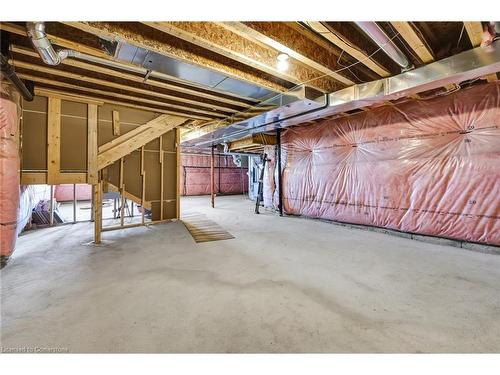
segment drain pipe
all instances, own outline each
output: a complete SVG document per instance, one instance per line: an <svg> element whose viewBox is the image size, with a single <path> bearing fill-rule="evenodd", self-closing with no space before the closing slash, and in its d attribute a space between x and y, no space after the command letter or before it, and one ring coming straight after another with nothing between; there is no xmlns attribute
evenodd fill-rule
<svg viewBox="0 0 500 375"><path fill-rule="evenodd" d="M76 51L68 49L62 49L57 51L54 49L45 32L45 26L44 22L27 22L26 25L27 33L35 49L46 64L51 65L58 65L65 59L68 57L77 57L81 54Z"/></svg>
<svg viewBox="0 0 500 375"><path fill-rule="evenodd" d="M21 79L17 75L12 65L9 65L8 58L1 54L0 57L1 67L0 69L3 77L7 79L15 86L18 91L26 101L33 101L33 93L29 90Z"/></svg>
<svg viewBox="0 0 500 375"><path fill-rule="evenodd" d="M394 43L380 27L374 22L355 22L357 26L375 42L386 54L402 68L402 71L406 71L413 68L413 66L406 56Z"/></svg>

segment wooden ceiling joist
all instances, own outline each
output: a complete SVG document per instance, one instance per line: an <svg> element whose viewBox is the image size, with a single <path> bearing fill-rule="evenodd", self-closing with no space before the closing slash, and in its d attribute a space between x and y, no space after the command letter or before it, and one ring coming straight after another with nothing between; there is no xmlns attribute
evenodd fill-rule
<svg viewBox="0 0 500 375"><path fill-rule="evenodd" d="M431 62L435 60L434 55L424 38L412 24L411 22L390 22L396 30L423 63L426 64Z"/></svg>
<svg viewBox="0 0 500 375"><path fill-rule="evenodd" d="M166 56L220 72L228 76L267 88L271 90L281 92L285 91L293 85L291 83L268 74L264 74L252 67L243 64L233 63L229 59L224 56L219 56L211 51L201 48L195 44L172 36L166 33L158 33L158 30L152 28L144 24L132 22L63 22L67 25L88 33L112 40L119 39L135 46L153 51Z"/></svg>
<svg viewBox="0 0 500 375"><path fill-rule="evenodd" d="M327 23L312 21L308 21L306 24L318 33L353 57L383 78L391 75L390 71L381 65L371 57L370 57L368 53L359 47L351 43L344 37L339 36L335 31L331 29Z"/></svg>
<svg viewBox="0 0 500 375"><path fill-rule="evenodd" d="M35 95L49 97L53 97L60 98L65 100L79 102L100 103L101 105L105 103L110 104L137 109L139 110L148 111L161 114L165 114L177 116L182 116L186 118L203 120L207 120L207 117L192 115L194 114L188 114L175 111L171 111L156 107L145 106L138 103L121 101L110 98L105 98L93 96L89 96L66 90L60 90L52 88L42 87L35 87Z"/></svg>
<svg viewBox="0 0 500 375"><path fill-rule="evenodd" d="M196 89L188 89L181 86L171 84L151 78L147 80L147 84L152 86L174 91L218 102L221 102L218 104L210 104L211 108L217 108L223 110L235 110L234 106L237 106L241 108L247 108L251 106L250 104L235 99L231 99L213 94L204 93ZM65 65L87 70L90 72L105 74L114 77L140 83L144 83L144 77L99 65L89 63L79 60L69 58L62 61L62 64ZM14 45L10 48L12 52L32 57L39 58L38 54L34 51ZM228 104L233 106L220 105L224 103Z"/></svg>
<svg viewBox="0 0 500 375"><path fill-rule="evenodd" d="M165 110L171 109L186 110L188 109L184 106L167 104L163 102L156 100L145 99L145 98L117 93L112 91L105 91L97 89L84 87L85 86L71 84L64 82L44 78L28 74L19 73L18 75L20 78L47 85L58 87L58 88L74 90L86 92L100 96L111 96L120 99L129 100L135 102L139 105L142 103L150 104L156 106L165 107ZM224 118L226 116L222 114L215 114L211 112L200 110L190 108L189 111L200 114L200 119L209 119L216 117ZM205 117L201 116L203 115L208 115ZM182 111L177 113L182 114ZM172 111L173 114L176 111Z"/></svg>
<svg viewBox="0 0 500 375"><path fill-rule="evenodd" d="M12 65L25 69L31 70L34 76L40 72L95 84L103 85L107 87L128 91L132 91L138 93L150 96L159 97L176 103L185 107L198 108L202 107L215 114L219 114L223 112L227 114L233 113L246 108L217 104L218 103L207 102L194 98L188 98L177 96L173 94L163 92L159 90L155 91L148 89L149 82L145 82L134 80L131 82L141 83L140 85L134 84L130 82L118 80L109 80L95 77L93 75L96 71L92 69L93 65L79 62L78 69L83 69L82 73L75 73L74 69L71 71L58 67L50 67L39 61L35 64L30 62L13 58L11 61Z"/></svg>
<svg viewBox="0 0 500 375"><path fill-rule="evenodd" d="M47 34L48 39L54 44L66 48L71 49L75 51L93 56L105 59L110 59L111 57L104 51L96 48L90 47L80 43L77 43L73 41L50 34ZM27 37L27 33L25 27L9 23L4 22L0 22L0 29L14 34Z"/></svg>
<svg viewBox="0 0 500 375"><path fill-rule="evenodd" d="M329 76L344 85L350 86L355 83L344 74L340 74L331 69L339 68L335 64L335 60L331 58L332 54L328 50L321 48L310 39L296 31L284 22L220 22L219 25L244 38L257 42L281 52L287 54L294 59L309 67Z"/></svg>
<svg viewBox="0 0 500 375"><path fill-rule="evenodd" d="M260 134L256 134L231 142L229 146L229 151L244 150L248 150L257 147L261 147L265 145L276 145L276 136L264 134L262 133Z"/></svg>
<svg viewBox="0 0 500 375"><path fill-rule="evenodd" d="M311 68L290 56L288 70L280 71L277 67L277 57L281 51L267 45L256 43L248 38L242 37L240 33L236 33L214 22L143 22L147 25L155 29L192 43L226 57L296 84L307 82L311 86L323 91L330 92L345 86L345 84L340 86L333 80L327 77L320 78L324 75L319 71Z"/></svg>
<svg viewBox="0 0 500 375"><path fill-rule="evenodd" d="M483 31L483 27L481 22L464 22L464 25L470 40L473 47L481 46ZM497 80L497 74L490 74L485 77L488 82L493 82Z"/></svg>
<svg viewBox="0 0 500 375"><path fill-rule="evenodd" d="M185 103L179 102L177 97L167 94L159 93L161 92L152 91L129 85L108 81L81 74L74 73L63 70L42 65L34 64L18 60L11 60L11 63L17 68L22 68L30 71L29 74L34 75L38 72L49 74L55 76L98 85L135 93L145 95L151 97L156 97L178 102L181 107L187 110L191 110L187 103L196 105L197 106L207 107L206 103L202 103L191 100L183 100L186 104L183 106L181 105ZM215 115L219 115L221 112L211 111Z"/></svg>

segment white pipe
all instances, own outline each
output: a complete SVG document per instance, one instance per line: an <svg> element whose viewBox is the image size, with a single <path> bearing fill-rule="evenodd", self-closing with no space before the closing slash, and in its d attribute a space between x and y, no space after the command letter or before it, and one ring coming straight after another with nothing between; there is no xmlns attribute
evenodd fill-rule
<svg viewBox="0 0 500 375"><path fill-rule="evenodd" d="M412 65L405 55L394 43L380 27L374 22L356 22L356 25L364 31L384 52L404 70L412 69Z"/></svg>
<svg viewBox="0 0 500 375"><path fill-rule="evenodd" d="M45 26L44 22L27 22L26 25L27 33L35 49L46 64L51 65L59 65L66 57L78 57L80 53L76 51L67 49L62 49L58 51L55 51L45 32Z"/></svg>

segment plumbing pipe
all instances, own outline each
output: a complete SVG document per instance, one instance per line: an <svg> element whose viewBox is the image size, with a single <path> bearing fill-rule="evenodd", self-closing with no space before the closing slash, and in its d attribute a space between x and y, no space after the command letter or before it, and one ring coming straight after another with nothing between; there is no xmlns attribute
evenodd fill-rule
<svg viewBox="0 0 500 375"><path fill-rule="evenodd" d="M279 215L283 217L283 198L282 185L283 187L282 180L282 166L281 133L281 128L277 128L276 130L277 146L277 156L278 178L278 205Z"/></svg>
<svg viewBox="0 0 500 375"><path fill-rule="evenodd" d="M380 27L374 22L355 22L358 27L362 30L394 61L401 67L403 71L411 69L413 67L411 63L406 56L394 43Z"/></svg>
<svg viewBox="0 0 500 375"><path fill-rule="evenodd" d="M12 83L23 97L27 101L33 101L33 94L26 86L17 75L12 65L9 64L8 60L9 59L2 54L0 58L1 62L1 69L2 75Z"/></svg>
<svg viewBox="0 0 500 375"><path fill-rule="evenodd" d="M57 51L54 49L45 32L45 26L44 22L27 22L26 25L27 33L35 49L46 64L51 65L58 65L65 59L68 57L77 57L81 54L76 51L68 49L62 49Z"/></svg>

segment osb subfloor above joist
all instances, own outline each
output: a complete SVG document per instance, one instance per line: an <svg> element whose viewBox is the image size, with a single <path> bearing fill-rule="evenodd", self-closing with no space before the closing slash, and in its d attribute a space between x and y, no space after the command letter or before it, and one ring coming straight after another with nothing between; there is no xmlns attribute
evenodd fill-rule
<svg viewBox="0 0 500 375"><path fill-rule="evenodd" d="M292 86L293 84L278 77L273 76L241 63L186 41L161 32L144 24L133 22L66 22L66 24L82 31L107 38L123 40L130 44L143 48L174 58L193 64L212 69L232 77L244 80L248 82L262 86L275 91L284 91Z"/></svg>

